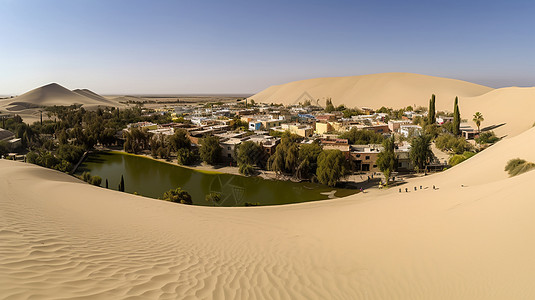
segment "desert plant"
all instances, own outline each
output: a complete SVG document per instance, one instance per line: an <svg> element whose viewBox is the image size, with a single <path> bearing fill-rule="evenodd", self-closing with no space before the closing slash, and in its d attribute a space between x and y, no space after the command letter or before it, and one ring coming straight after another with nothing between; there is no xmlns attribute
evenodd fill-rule
<svg viewBox="0 0 535 300"><path fill-rule="evenodd" d="M529 162L523 159L517 158L508 161L505 167L505 171L507 171L510 176L515 176L532 170L535 169L535 163Z"/></svg>

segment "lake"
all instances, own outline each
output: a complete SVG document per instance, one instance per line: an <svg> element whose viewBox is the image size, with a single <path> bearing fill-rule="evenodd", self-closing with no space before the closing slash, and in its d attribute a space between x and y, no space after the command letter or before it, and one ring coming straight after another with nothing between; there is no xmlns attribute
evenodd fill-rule
<svg viewBox="0 0 535 300"><path fill-rule="evenodd" d="M336 197L344 197L356 193L358 190L338 188L331 188L327 186L313 183L296 183L289 181L268 180L257 177L247 177L216 172L195 170L155 160L145 157L119 152L99 152L90 154L78 168L75 174L80 175L85 171L89 171L92 176L99 175L102 179L102 187L108 179L110 189L117 190L122 174L125 184L125 192L134 193L153 198L159 198L168 190L180 187L188 192L192 197L194 205L213 206L243 206L247 204L262 205L273 205L295 203L328 199L328 195L332 194ZM221 202L217 204L210 203L205 200L205 196L211 192L221 193Z"/></svg>

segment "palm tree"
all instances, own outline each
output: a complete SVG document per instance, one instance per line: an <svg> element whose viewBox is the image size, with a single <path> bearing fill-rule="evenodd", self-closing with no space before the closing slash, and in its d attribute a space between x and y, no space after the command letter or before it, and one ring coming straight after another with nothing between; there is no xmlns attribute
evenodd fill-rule
<svg viewBox="0 0 535 300"><path fill-rule="evenodd" d="M476 112L473 117L473 121L475 122L477 127L478 127L478 132L480 132L480 126L482 121L484 121L483 115L480 112Z"/></svg>

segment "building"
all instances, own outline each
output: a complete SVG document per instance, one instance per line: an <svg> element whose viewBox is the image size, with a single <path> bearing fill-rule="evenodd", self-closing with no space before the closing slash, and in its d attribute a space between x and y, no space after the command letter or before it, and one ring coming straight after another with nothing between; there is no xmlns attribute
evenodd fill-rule
<svg viewBox="0 0 535 300"><path fill-rule="evenodd" d="M388 127L391 132L398 132L399 129L401 125L410 125L411 123L411 121L407 120L391 120L389 121L388 122Z"/></svg>
<svg viewBox="0 0 535 300"><path fill-rule="evenodd" d="M379 154L383 149L381 145L369 144L371 145L351 145L350 152L351 158L354 163L354 170L358 172L360 171L367 172L378 172L380 171L376 164L377 158Z"/></svg>
<svg viewBox="0 0 535 300"><path fill-rule="evenodd" d="M254 121L250 121L249 124L249 130L252 131L257 131L261 129L262 127L262 122Z"/></svg>
<svg viewBox="0 0 535 300"><path fill-rule="evenodd" d="M460 130L463 137L468 140L474 139L478 133L476 130L469 125L467 124L460 124Z"/></svg>
<svg viewBox="0 0 535 300"><path fill-rule="evenodd" d="M315 132L316 134L321 135L331 132L335 131L334 130L332 126L329 122L316 122L315 127L316 127Z"/></svg>
<svg viewBox="0 0 535 300"><path fill-rule="evenodd" d="M444 116L440 116L436 118L437 123L441 125L448 122L453 122L453 117Z"/></svg>
<svg viewBox="0 0 535 300"><path fill-rule="evenodd" d="M311 126L307 125L299 124L282 124L280 127L279 131L288 131L294 134L304 137L310 137L314 134L314 130Z"/></svg>
<svg viewBox="0 0 535 300"><path fill-rule="evenodd" d="M333 138L328 138L326 139L322 139L320 140L323 150L338 150L342 152L346 158L346 159L350 159L350 147L349 143L347 139Z"/></svg>
<svg viewBox="0 0 535 300"><path fill-rule="evenodd" d="M421 126L417 125L408 124L406 125L400 125L399 129L399 133L405 137L417 136L421 135L422 130Z"/></svg>

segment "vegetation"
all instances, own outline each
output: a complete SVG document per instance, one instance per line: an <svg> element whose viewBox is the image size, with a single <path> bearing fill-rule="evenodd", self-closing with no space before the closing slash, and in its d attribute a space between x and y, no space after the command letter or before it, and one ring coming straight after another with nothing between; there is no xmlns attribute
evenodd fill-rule
<svg viewBox="0 0 535 300"><path fill-rule="evenodd" d="M329 98L327 99L326 100L326 105L324 111L325 109L325 112L329 113L335 110L335 108L333 104L332 105L332 100L333 99Z"/></svg>
<svg viewBox="0 0 535 300"><path fill-rule="evenodd" d="M220 162L222 149L219 143L219 138L214 136L208 136L200 140L200 151L199 149L201 159L208 164L213 165Z"/></svg>
<svg viewBox="0 0 535 300"><path fill-rule="evenodd" d="M321 145L316 141L312 142L314 143L309 144L305 144L300 146L298 154L298 159L299 163L296 170L296 176L301 179L310 179L316 174L317 168L317 162L318 158L322 151Z"/></svg>
<svg viewBox="0 0 535 300"><path fill-rule="evenodd" d="M484 117L483 116L480 112L476 112L473 116L473 120L476 125L478 129L478 132L480 132L480 126L483 121L484 121Z"/></svg>
<svg viewBox="0 0 535 300"><path fill-rule="evenodd" d="M334 187L341 178L346 175L347 170L345 162L345 157L341 151L337 150L325 150L320 153L318 157L317 177L319 182L329 186Z"/></svg>
<svg viewBox="0 0 535 300"><path fill-rule="evenodd" d="M480 133L478 137L475 140L477 143L481 145L486 144L491 144L495 143L501 139L497 137L493 131L486 131L481 133Z"/></svg>
<svg viewBox="0 0 535 300"><path fill-rule="evenodd" d="M505 167L505 171L507 171L510 176L515 176L532 170L535 169L535 164L519 158L515 158L508 161Z"/></svg>
<svg viewBox="0 0 535 300"><path fill-rule="evenodd" d="M125 190L125 186L124 179L123 175L121 175L121 179L118 187L118 191L124 192Z"/></svg>
<svg viewBox="0 0 535 300"><path fill-rule="evenodd" d="M436 124L436 120L435 101L435 96L433 93L430 101L428 116L428 123L429 125L434 124Z"/></svg>
<svg viewBox="0 0 535 300"><path fill-rule="evenodd" d="M383 143L383 149L378 155L376 163L379 168L384 175L385 179L385 184L388 186L389 181L391 173L394 171L397 165L397 161L395 153L395 146L394 135L390 138L386 139Z"/></svg>
<svg viewBox="0 0 535 300"><path fill-rule="evenodd" d="M455 136L446 132L445 134L442 134L435 139L435 144L437 148L443 151L447 152L451 152L457 154L461 154L472 149L472 145L468 142L462 137Z"/></svg>
<svg viewBox="0 0 535 300"><path fill-rule="evenodd" d="M264 152L262 147L256 143L252 141L246 141L242 143L237 147L237 163L239 167L244 165L255 166L262 166L265 164L264 159Z"/></svg>
<svg viewBox="0 0 535 300"><path fill-rule="evenodd" d="M458 105L458 97L455 98L454 106L453 133L456 136L461 135L460 126L461 121L459 108Z"/></svg>
<svg viewBox="0 0 535 300"><path fill-rule="evenodd" d="M432 160L433 154L431 148L431 136L426 135L422 135L414 138L411 143L411 148L409 154L410 159L414 164L418 170L423 170L427 164Z"/></svg>
<svg viewBox="0 0 535 300"><path fill-rule="evenodd" d="M462 154L456 154L449 158L449 165L454 166L458 164L475 155L477 153L467 151Z"/></svg>
<svg viewBox="0 0 535 300"><path fill-rule="evenodd" d="M287 133L285 133L281 139L280 143L277 147L275 153L269 158L268 165L269 169L276 172L278 174L289 174L293 175L295 172L299 162L299 147L296 142L300 139L300 137Z"/></svg>
<svg viewBox="0 0 535 300"><path fill-rule="evenodd" d="M205 200L208 202L213 204L214 206L220 203L221 199L221 195L220 193L212 192L205 196Z"/></svg>
<svg viewBox="0 0 535 300"><path fill-rule="evenodd" d="M98 176L91 176L89 172L85 171L87 172L83 172L81 176L81 179L86 182L96 186L100 186L102 181L102 178Z"/></svg>
<svg viewBox="0 0 535 300"><path fill-rule="evenodd" d="M179 187L178 188L169 190L170 191L165 192L162 198L164 200L173 202L177 203L188 204L193 204L193 202L190 194L185 191Z"/></svg>
<svg viewBox="0 0 535 300"><path fill-rule="evenodd" d="M246 176L251 176L255 174L255 169L252 165L245 163L243 164L239 164L239 173L242 174Z"/></svg>
<svg viewBox="0 0 535 300"><path fill-rule="evenodd" d="M384 139L383 135L370 130L364 130L353 128L352 129L344 133L339 136L341 138L348 139L349 143L352 144L362 145L371 144L381 144Z"/></svg>
<svg viewBox="0 0 535 300"><path fill-rule="evenodd" d="M198 159L198 157L195 152L187 148L179 148L177 152L177 160L178 164L185 165L191 165L195 163Z"/></svg>

